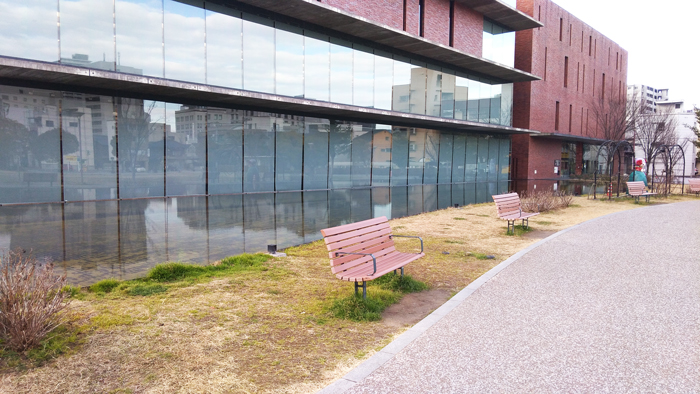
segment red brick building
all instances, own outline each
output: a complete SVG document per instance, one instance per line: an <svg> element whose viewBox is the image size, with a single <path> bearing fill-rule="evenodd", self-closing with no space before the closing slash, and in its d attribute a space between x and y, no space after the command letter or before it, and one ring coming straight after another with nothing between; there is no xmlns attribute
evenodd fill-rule
<svg viewBox="0 0 700 394"><path fill-rule="evenodd" d="M517 8L542 23L543 27L516 32L515 68L539 75L543 79L538 81L515 83L513 127L535 130L541 134L512 135L512 179L518 182L516 190L532 190L537 183L550 184L553 180L566 179L570 175L595 172L595 146L607 138L599 126L592 108L594 101L610 102L609 98L626 99L626 87L628 54L626 50L550 0L518 0Z"/></svg>

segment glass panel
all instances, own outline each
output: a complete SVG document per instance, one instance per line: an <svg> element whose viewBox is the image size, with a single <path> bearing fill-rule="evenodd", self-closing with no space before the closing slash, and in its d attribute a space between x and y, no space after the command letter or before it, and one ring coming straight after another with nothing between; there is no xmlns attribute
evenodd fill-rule
<svg viewBox="0 0 700 394"><path fill-rule="evenodd" d="M508 193L508 186L509 182L507 181L499 181L498 184L498 194L503 194Z"/></svg>
<svg viewBox="0 0 700 394"><path fill-rule="evenodd" d="M392 98L392 108L394 111L407 113L410 112L410 95L412 70L412 66L408 63L397 60L396 59L394 62Z"/></svg>
<svg viewBox="0 0 700 394"><path fill-rule="evenodd" d="M391 194L391 208L392 206L391 217L394 218L399 218L403 217L408 216L408 200L407 187L403 186L397 187L392 187L390 192Z"/></svg>
<svg viewBox="0 0 700 394"><path fill-rule="evenodd" d="M305 56L304 71L305 97L309 99L324 101L329 101L330 67L330 43L308 37L304 37L304 44Z"/></svg>
<svg viewBox="0 0 700 394"><path fill-rule="evenodd" d="M290 32L277 28L275 37L276 41L276 94L294 97L304 97L304 38L301 34L301 29L297 32Z"/></svg>
<svg viewBox="0 0 700 394"><path fill-rule="evenodd" d="M120 198L156 197L164 195L164 151L165 107L164 103L137 99L116 98L118 125L117 126L120 170L119 175Z"/></svg>
<svg viewBox="0 0 700 394"><path fill-rule="evenodd" d="M351 187L351 169L352 171L351 152L352 124L335 120L331 120L330 124L329 145L329 189Z"/></svg>
<svg viewBox="0 0 700 394"><path fill-rule="evenodd" d="M284 246L299 245L304 243L304 211L302 205L302 193L298 192L288 193L278 193L275 197L275 218L278 248L283 248Z"/></svg>
<svg viewBox="0 0 700 394"><path fill-rule="evenodd" d="M354 50L353 57L353 104L357 106L368 107L374 107L374 55L360 50Z"/></svg>
<svg viewBox="0 0 700 394"><path fill-rule="evenodd" d="M312 242L321 238L320 230L330 227L329 226L328 197L328 192L324 191L305 191L303 195L305 242Z"/></svg>
<svg viewBox="0 0 700 394"><path fill-rule="evenodd" d="M454 142L452 168L452 182L455 183L460 182L464 182L465 172L465 162L466 140L466 135L454 135ZM461 204L463 203L457 202Z"/></svg>
<svg viewBox="0 0 700 394"><path fill-rule="evenodd" d="M370 189L353 189L350 194L351 198L351 221L354 222L370 219L373 217L372 214L371 194Z"/></svg>
<svg viewBox="0 0 700 394"><path fill-rule="evenodd" d="M304 149L303 186L304 190L315 189L326 189L328 186L328 166L329 162L328 147L328 141L330 125L327 119L312 118L306 117L305 122Z"/></svg>
<svg viewBox="0 0 700 394"><path fill-rule="evenodd" d="M488 180L488 151L489 145L488 141L485 137L481 136L477 140L477 144L478 148L477 153L478 153L477 166L477 173L476 182L484 182Z"/></svg>
<svg viewBox="0 0 700 394"><path fill-rule="evenodd" d="M452 185L448 184L441 184L437 186L437 209L444 209L452 207L452 195L451 191Z"/></svg>
<svg viewBox="0 0 700 394"><path fill-rule="evenodd" d="M375 124L353 124L352 127L352 177L352 186L370 186L371 176L372 134Z"/></svg>
<svg viewBox="0 0 700 394"><path fill-rule="evenodd" d="M426 110L427 70L425 67L411 66L410 96L410 113L417 114L426 114Z"/></svg>
<svg viewBox="0 0 700 394"><path fill-rule="evenodd" d="M330 101L336 103L347 104L352 105L353 71L353 51L350 47L335 44L331 44L331 70Z"/></svg>
<svg viewBox="0 0 700 394"><path fill-rule="evenodd" d="M476 204L481 203L490 202L492 201L491 196L497 193L489 194L490 185L487 183L477 183L476 188Z"/></svg>
<svg viewBox="0 0 700 394"><path fill-rule="evenodd" d="M455 100L456 76L444 73L442 75L443 81L442 79L441 110L441 117L446 118L454 118L455 114Z"/></svg>
<svg viewBox="0 0 700 394"><path fill-rule="evenodd" d="M207 198L202 196L166 199L166 220L165 225L167 241L167 260L185 262L206 262L209 254L208 247L208 235L206 209Z"/></svg>
<svg viewBox="0 0 700 394"><path fill-rule="evenodd" d="M207 108L208 119L207 126L207 133L209 154L208 158L209 194L238 193L242 192L243 166L243 143L242 139L243 111L217 108ZM178 129L180 122L185 123L191 122L188 114L177 117Z"/></svg>
<svg viewBox="0 0 700 394"><path fill-rule="evenodd" d="M438 182L438 168L439 160L440 138L440 133L433 130L427 130L424 161L424 177L423 184L434 184Z"/></svg>
<svg viewBox="0 0 700 394"><path fill-rule="evenodd" d="M198 3L199 7L195 7L170 0L164 0L164 43L165 65L165 78L201 83L205 83L205 15L203 2Z"/></svg>
<svg viewBox="0 0 700 394"><path fill-rule="evenodd" d="M439 162L439 183L448 183L452 182L453 135L443 133L440 137Z"/></svg>
<svg viewBox="0 0 700 394"><path fill-rule="evenodd" d="M489 146L488 165L488 178L489 182L493 182L498 180L499 156L500 144L500 140L495 138L489 138L488 141Z"/></svg>
<svg viewBox="0 0 700 394"><path fill-rule="evenodd" d="M392 110L392 99L393 71L394 63L391 59L381 56L375 56L374 65L374 107L379 109Z"/></svg>
<svg viewBox="0 0 700 394"><path fill-rule="evenodd" d="M428 212L437 210L437 185L424 185L423 188L423 201L424 207L423 212Z"/></svg>
<svg viewBox="0 0 700 394"><path fill-rule="evenodd" d="M482 84L480 82L469 80L468 83L469 86L468 91L468 99L467 116L467 120L477 122L479 121L479 106L480 92Z"/></svg>
<svg viewBox="0 0 700 394"><path fill-rule="evenodd" d="M477 178L477 163L478 141L476 137L470 137L467 137L466 144L465 172L465 182L475 182Z"/></svg>
<svg viewBox="0 0 700 394"><path fill-rule="evenodd" d="M134 74L163 77L163 5L161 0L115 0L115 17L117 61L117 71Z"/></svg>
<svg viewBox="0 0 700 394"><path fill-rule="evenodd" d="M86 96L82 94L63 92L62 108L63 162L64 174L64 199L69 201L84 200L112 199L117 197L116 160L114 148L116 144L112 141L115 134L114 104L111 97L101 96Z"/></svg>
<svg viewBox="0 0 700 394"><path fill-rule="evenodd" d="M207 84L240 89L243 85L242 62L242 21L239 17L233 17L219 12L219 6L207 2L206 21L206 50Z"/></svg>
<svg viewBox="0 0 700 394"><path fill-rule="evenodd" d="M60 93L48 91L13 87L0 85L0 138L0 203L53 202L61 200L60 156L60 119L58 111ZM73 149L78 150L78 140L72 134L65 139L70 142Z"/></svg>
<svg viewBox="0 0 700 394"><path fill-rule="evenodd" d="M500 139L500 154L499 165L500 169L498 177L498 181L505 181L509 180L510 170L510 139Z"/></svg>
<svg viewBox="0 0 700 394"><path fill-rule="evenodd" d="M332 227L341 225L351 223L351 195L350 190L330 190L328 193L329 221L329 225Z"/></svg>
<svg viewBox="0 0 700 394"><path fill-rule="evenodd" d="M489 123L494 124L501 124L501 118L500 120L501 110L501 100L502 92L501 85L491 85L490 112L490 118Z"/></svg>
<svg viewBox="0 0 700 394"><path fill-rule="evenodd" d="M372 188L371 191L372 205L373 217L379 217L384 216L388 219L392 219L392 209L390 189L389 187L381 187L377 188Z"/></svg>
<svg viewBox="0 0 700 394"><path fill-rule="evenodd" d="M244 192L274 191L274 155L275 149L274 131L276 115L264 112L259 112L249 111L247 115L244 119L244 176L243 180L244 188Z"/></svg>
<svg viewBox="0 0 700 394"><path fill-rule="evenodd" d="M243 88L246 90L268 93L274 93L275 81L275 70L274 66L275 56L275 31L272 27L247 20L243 20ZM244 18L248 16L244 13Z"/></svg>
<svg viewBox="0 0 700 394"><path fill-rule="evenodd" d="M513 100L513 84L504 84L502 86L501 107L500 124L507 126L512 126Z"/></svg>
<svg viewBox="0 0 700 394"><path fill-rule="evenodd" d="M208 112L207 108L174 104L166 104L166 113L167 117L166 124L166 184L166 195L170 196L185 195L200 195L206 193L205 185L206 171L206 124ZM184 117L194 119L189 122L177 122Z"/></svg>
<svg viewBox="0 0 700 394"><path fill-rule="evenodd" d="M465 190L465 184L463 183L455 183L451 185L452 187L452 205L453 207L456 203L460 206L466 205L464 204Z"/></svg>
<svg viewBox="0 0 700 394"><path fill-rule="evenodd" d="M408 206L407 215L415 215L419 214L423 212L423 186L407 186L408 200Z"/></svg>
<svg viewBox="0 0 700 394"><path fill-rule="evenodd" d="M113 71L115 67L114 55L115 51L114 40L114 0L60 0L59 4L60 14L60 33L61 63L66 64ZM8 14L2 13L5 19ZM6 53L0 49L0 53Z"/></svg>
<svg viewBox="0 0 700 394"><path fill-rule="evenodd" d="M424 129L416 129L410 128L409 130L408 177L407 183L410 185L419 185L423 183L423 170L427 131Z"/></svg>
<svg viewBox="0 0 700 394"><path fill-rule="evenodd" d="M456 77L455 95L454 112L454 119L467 120L467 105L468 101L469 85L470 81L466 78Z"/></svg>
<svg viewBox="0 0 700 394"><path fill-rule="evenodd" d="M376 125L376 129L374 130L372 152L372 186L388 186L390 181L391 169L391 155L392 138L391 131L392 127L388 125Z"/></svg>
<svg viewBox="0 0 700 394"><path fill-rule="evenodd" d="M243 195L243 199L245 242L245 252L249 253L253 253L267 250L267 245L277 245L275 219L275 193L262 193L260 194L249 194Z"/></svg>
<svg viewBox="0 0 700 394"><path fill-rule="evenodd" d="M207 198L209 206L208 213L209 239L210 261L215 261L228 256L244 253L245 237L244 233L243 212L243 195L222 195L220 196L211 196Z"/></svg>
<svg viewBox="0 0 700 394"><path fill-rule="evenodd" d="M482 82L479 91L479 117L478 121L482 123L488 123L490 119L490 106L491 90L492 86Z"/></svg>
<svg viewBox="0 0 700 394"><path fill-rule="evenodd" d="M276 191L302 190L302 174L303 146L304 118L299 116L284 115L285 118L290 117L283 120L284 124L279 124L277 128L276 137L276 145L275 150L277 155L275 168L276 184Z"/></svg>
<svg viewBox="0 0 700 394"><path fill-rule="evenodd" d="M474 204L476 203L476 185L478 184L472 183L469 183L465 184L465 197L464 201L465 205Z"/></svg>
<svg viewBox="0 0 700 394"><path fill-rule="evenodd" d="M426 90L425 94L426 100L426 109L425 114L433 116L441 117L441 95L442 89L443 73L436 70L426 69ZM420 92L413 91L417 94Z"/></svg>
<svg viewBox="0 0 700 394"><path fill-rule="evenodd" d="M407 185L407 169L408 165L409 143L408 139L409 129L402 127L398 127L394 126L392 130L392 138L391 185Z"/></svg>

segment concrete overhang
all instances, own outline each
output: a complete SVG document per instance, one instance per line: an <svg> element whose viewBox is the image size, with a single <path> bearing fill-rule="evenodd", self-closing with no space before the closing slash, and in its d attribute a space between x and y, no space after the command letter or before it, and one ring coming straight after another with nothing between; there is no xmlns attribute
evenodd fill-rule
<svg viewBox="0 0 700 394"><path fill-rule="evenodd" d="M557 133L538 133L536 134L532 134L532 137L547 139L560 140L564 142L579 142L596 145L600 145L608 141L608 140L589 137L573 135Z"/></svg>
<svg viewBox="0 0 700 394"><path fill-rule="evenodd" d="M395 49L410 55L416 55L434 62L472 75L490 80L494 83L507 83L532 81L542 79L536 75L460 51L454 48L433 42L386 25L380 24L319 2L310 0L239 0L235 1L225 0L216 0L223 5L233 7L241 3L248 6L304 22L379 45L388 49ZM494 8L492 15L503 14L503 18L511 19L524 25L530 20L536 23L531 27L538 27L542 25L528 16L503 4L496 0L482 0L478 2L482 8ZM473 0L461 0L466 4ZM520 16L513 15L518 12Z"/></svg>
<svg viewBox="0 0 700 394"><path fill-rule="evenodd" d="M172 80L161 78L121 73L5 57L0 56L0 84L29 87L39 89L75 91L83 93L125 97L185 104L283 113L313 117L330 118L369 123L481 133L504 134L529 134L538 132L532 130L406 113L305 99Z"/></svg>
<svg viewBox="0 0 700 394"><path fill-rule="evenodd" d="M511 31L516 31L537 28L545 25L526 14L498 0L458 0L456 1L482 14L489 19L496 22L503 27Z"/></svg>

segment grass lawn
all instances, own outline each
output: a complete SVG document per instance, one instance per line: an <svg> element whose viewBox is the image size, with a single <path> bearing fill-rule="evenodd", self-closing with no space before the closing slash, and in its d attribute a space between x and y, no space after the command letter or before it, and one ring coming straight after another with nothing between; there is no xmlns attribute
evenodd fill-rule
<svg viewBox="0 0 700 394"><path fill-rule="evenodd" d="M525 247L559 230L605 214L650 205L636 204L630 199L598 200L576 197L571 207L541 214L530 219L531 231L519 231L514 235L506 235L506 221L497 220L493 203L448 209L390 221L395 234L418 235L424 238L426 257L407 265L406 271L415 281L400 281L396 278L386 278L368 287L369 303L354 298L352 283L337 280L331 273L326 249L322 241L287 249L287 258L273 258L263 255L248 255L226 259L213 266L203 267L169 263L158 267L145 278L132 281L107 280L96 283L88 289L74 289L69 323L54 332L41 348L24 354L16 354L0 346L0 392L15 393L88 392L123 393L152 392L314 392L342 376L407 329L408 325L387 324L387 319L381 319L381 309L392 303L400 309L402 297L426 297L437 290L447 299L494 266ZM419 247L416 240L397 238L398 249L409 251ZM651 205L697 198L674 196L666 199L652 198Z"/></svg>

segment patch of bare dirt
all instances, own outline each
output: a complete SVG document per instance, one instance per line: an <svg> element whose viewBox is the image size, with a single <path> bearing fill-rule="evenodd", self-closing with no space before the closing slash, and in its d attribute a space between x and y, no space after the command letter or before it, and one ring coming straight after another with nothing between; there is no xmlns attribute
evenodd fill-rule
<svg viewBox="0 0 700 394"><path fill-rule="evenodd" d="M556 233L558 231L548 230L533 230L533 231L526 233L522 235L523 238L540 240L545 238L551 235Z"/></svg>
<svg viewBox="0 0 700 394"><path fill-rule="evenodd" d="M389 327L400 327L411 326L417 323L443 304L450 298L451 292L445 289L435 289L416 293L411 293L404 296L399 303L392 305L385 310L382 315L382 322Z"/></svg>

